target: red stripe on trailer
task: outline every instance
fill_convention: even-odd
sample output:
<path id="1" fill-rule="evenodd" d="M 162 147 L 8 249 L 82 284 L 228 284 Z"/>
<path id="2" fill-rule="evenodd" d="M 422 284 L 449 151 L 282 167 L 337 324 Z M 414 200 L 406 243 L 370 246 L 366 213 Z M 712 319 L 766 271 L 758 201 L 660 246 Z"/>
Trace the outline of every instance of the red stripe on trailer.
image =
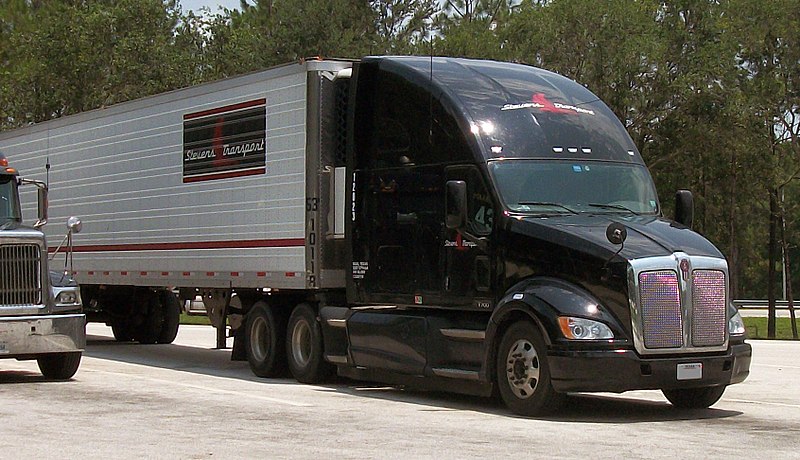
<path id="1" fill-rule="evenodd" d="M 85 245 L 73 247 L 73 252 L 115 252 L 138 251 L 159 251 L 180 250 L 203 249 L 235 249 L 256 248 L 279 247 L 301 247 L 305 245 L 305 240 L 302 238 L 294 239 L 273 239 L 218 241 L 192 242 L 158 243 L 127 244 L 107 245 Z"/>
<path id="2" fill-rule="evenodd" d="M 215 276 L 215 272 L 206 272 L 206 276 L 212 277 Z"/>
<path id="3" fill-rule="evenodd" d="M 230 273 L 232 277 L 239 277 L 239 272 L 232 272 Z"/>
<path id="4" fill-rule="evenodd" d="M 169 272 L 161 272 L 161 275 L 164 276 L 169 276 Z"/>
<path id="5" fill-rule="evenodd" d="M 93 276 L 94 275 L 94 271 L 90 271 L 86 273 L 90 276 Z"/>
<path id="6" fill-rule="evenodd" d="M 183 272 L 182 275 L 185 276 L 191 276 L 191 272 Z"/>
<path id="7" fill-rule="evenodd" d="M 297 275 L 293 272 L 286 272 L 285 275 L 287 277 L 294 277 Z"/>
<path id="8" fill-rule="evenodd" d="M 224 173 L 211 174 L 185 177 L 183 179 L 183 183 L 191 183 L 204 181 L 242 177 L 257 175 L 266 174 L 266 168 L 260 168 L 243 170 Z"/>
<path id="9" fill-rule="evenodd" d="M 245 102 L 216 108 L 203 111 L 183 115 L 183 120 L 189 120 L 207 116 L 230 112 L 247 108 L 260 106 L 261 105 L 266 105 L 266 99 L 264 98 L 254 100 Z"/>
<path id="10" fill-rule="evenodd" d="M 140 271 L 140 276 L 147 276 L 148 272 L 144 271 L 142 271 L 141 273 Z"/>
<path id="11" fill-rule="evenodd" d="M 127 276 L 128 274 L 128 272 L 127 271 L 123 271 L 119 273 L 123 276 Z"/>
<path id="12" fill-rule="evenodd" d="M 266 277 L 267 275 L 267 273 L 265 272 L 257 272 L 256 276 L 259 277 Z"/>

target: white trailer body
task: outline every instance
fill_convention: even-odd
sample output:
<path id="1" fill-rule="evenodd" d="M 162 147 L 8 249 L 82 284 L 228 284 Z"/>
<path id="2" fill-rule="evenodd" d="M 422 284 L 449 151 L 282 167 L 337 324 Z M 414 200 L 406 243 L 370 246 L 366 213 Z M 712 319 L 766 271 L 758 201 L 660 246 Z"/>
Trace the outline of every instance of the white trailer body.
<path id="1" fill-rule="evenodd" d="M 61 221 L 74 214 L 82 216 L 84 228 L 74 247 L 74 275 L 81 284 L 218 288 L 274 288 L 281 289 L 344 288 L 345 280 L 343 252 L 344 192 L 344 161 L 332 158 L 343 110 L 336 108 L 335 79 L 346 75 L 351 63 L 342 61 L 305 61 L 58 119 L 0 135 L 0 149 L 13 158 L 19 171 L 50 184 L 50 220 Z M 34 215 L 35 195 L 23 196 L 26 215 Z"/>

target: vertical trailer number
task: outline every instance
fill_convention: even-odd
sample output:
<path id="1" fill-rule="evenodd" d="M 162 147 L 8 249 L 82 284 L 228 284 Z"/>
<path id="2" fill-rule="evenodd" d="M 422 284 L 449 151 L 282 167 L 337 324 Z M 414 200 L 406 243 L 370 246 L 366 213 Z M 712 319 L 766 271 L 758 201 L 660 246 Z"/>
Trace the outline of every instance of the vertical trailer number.
<path id="1" fill-rule="evenodd" d="M 308 227 L 307 243 L 309 250 L 309 269 L 310 273 L 308 277 L 308 283 L 309 287 L 316 287 L 316 245 L 317 241 L 316 232 L 316 220 L 313 214 L 309 216 Z M 319 198 L 308 198 L 306 201 L 306 209 L 308 213 L 314 213 L 318 210 L 319 202 Z"/>

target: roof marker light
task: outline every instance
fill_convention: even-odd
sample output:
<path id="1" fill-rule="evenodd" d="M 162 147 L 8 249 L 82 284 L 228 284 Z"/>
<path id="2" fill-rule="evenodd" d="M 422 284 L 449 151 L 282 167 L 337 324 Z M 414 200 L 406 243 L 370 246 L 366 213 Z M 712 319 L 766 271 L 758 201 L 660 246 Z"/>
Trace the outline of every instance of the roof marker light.
<path id="1" fill-rule="evenodd" d="M 563 153 L 564 150 L 563 147 L 553 147 L 553 151 L 556 153 Z"/>
<path id="2" fill-rule="evenodd" d="M 568 149 L 569 153 L 576 153 L 578 152 L 578 148 L 576 147 L 569 147 Z"/>
<path id="3" fill-rule="evenodd" d="M 592 149 L 588 147 L 585 147 L 581 148 L 582 153 L 586 154 L 590 154 L 592 153 Z"/>

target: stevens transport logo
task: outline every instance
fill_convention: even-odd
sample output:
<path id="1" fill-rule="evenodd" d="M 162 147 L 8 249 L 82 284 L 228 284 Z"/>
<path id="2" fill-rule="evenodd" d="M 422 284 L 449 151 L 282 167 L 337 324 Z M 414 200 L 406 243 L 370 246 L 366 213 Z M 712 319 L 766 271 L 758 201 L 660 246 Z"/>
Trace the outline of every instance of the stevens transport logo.
<path id="1" fill-rule="evenodd" d="M 549 101 L 543 93 L 537 93 L 532 96 L 531 102 L 515 104 L 507 104 L 502 107 L 501 111 L 525 109 L 528 108 L 536 109 L 540 112 L 548 113 L 577 115 L 581 114 L 588 115 L 595 115 L 594 111 L 571 105 L 554 102 Z"/>
<path id="2" fill-rule="evenodd" d="M 183 115 L 183 183 L 260 174 L 266 173 L 266 99 L 260 99 Z"/>

